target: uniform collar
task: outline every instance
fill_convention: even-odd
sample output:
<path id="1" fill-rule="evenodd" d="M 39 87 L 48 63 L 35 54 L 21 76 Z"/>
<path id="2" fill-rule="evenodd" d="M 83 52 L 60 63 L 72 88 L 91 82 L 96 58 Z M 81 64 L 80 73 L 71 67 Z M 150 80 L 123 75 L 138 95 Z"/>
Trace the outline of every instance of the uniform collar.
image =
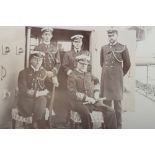
<path id="1" fill-rule="evenodd" d="M 39 71 L 40 68 L 37 69 L 35 68 L 31 65 L 32 70 L 35 72 Z"/>
<path id="2" fill-rule="evenodd" d="M 109 45 L 112 46 L 113 46 L 117 44 L 118 42 L 116 40 L 116 42 L 112 44 L 110 42 Z"/>
<path id="3" fill-rule="evenodd" d="M 78 53 L 82 50 L 80 48 L 79 50 L 74 48 L 74 50 L 77 54 Z"/>
<path id="4" fill-rule="evenodd" d="M 44 41 L 42 42 L 46 45 L 50 45 L 50 42 L 44 42 Z"/>

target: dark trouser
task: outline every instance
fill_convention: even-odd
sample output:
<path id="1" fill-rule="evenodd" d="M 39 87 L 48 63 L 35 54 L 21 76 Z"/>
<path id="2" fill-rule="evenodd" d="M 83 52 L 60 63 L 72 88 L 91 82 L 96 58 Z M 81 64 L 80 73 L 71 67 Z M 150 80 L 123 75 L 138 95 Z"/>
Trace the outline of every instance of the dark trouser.
<path id="1" fill-rule="evenodd" d="M 40 97 L 39 97 L 34 100 L 34 104 L 33 117 L 34 121 L 37 121 L 43 119 L 45 113 L 47 100 L 46 97 L 42 97 L 44 96 Z"/>
<path id="2" fill-rule="evenodd" d="M 92 128 L 92 124 L 91 119 L 90 112 L 95 111 L 99 111 L 103 113 L 104 117 L 104 122 L 107 129 L 113 129 L 117 128 L 116 119 L 115 111 L 110 107 L 106 106 L 100 106 L 89 104 L 85 105 L 78 103 L 80 104 L 76 103 L 78 104 L 74 104 L 73 109 L 75 111 L 79 113 L 82 121 L 82 126 L 85 130 L 86 129 Z"/>
<path id="3" fill-rule="evenodd" d="M 89 108 L 94 111 L 99 111 L 103 113 L 104 119 L 105 128 L 108 129 L 116 129 L 117 128 L 117 124 L 115 112 L 112 107 L 101 105 L 103 106 L 99 106 L 95 104 L 93 105 L 88 105 Z"/>
<path id="4" fill-rule="evenodd" d="M 117 128 L 120 129 L 122 128 L 122 111 L 121 100 L 114 100 L 114 108 L 116 116 L 117 122 Z M 111 107 L 112 105 L 112 100 L 107 100 L 103 102 L 105 103 L 103 104 L 105 104 Z"/>
<path id="5" fill-rule="evenodd" d="M 84 129 L 88 129 L 92 128 L 91 121 L 90 111 L 89 110 L 87 106 L 82 104 L 83 103 L 74 103 L 76 104 L 72 105 L 72 110 L 73 110 L 79 113 L 79 114 L 81 118 L 82 124 L 82 128 Z"/>
<path id="6" fill-rule="evenodd" d="M 22 115 L 24 117 L 28 117 L 33 115 L 33 122 L 36 122 L 40 124 L 40 123 L 44 118 L 45 111 L 46 107 L 47 99 L 45 96 L 40 96 L 42 97 L 38 97 L 34 99 L 35 98 L 24 97 L 20 98 L 20 102 L 18 103 L 18 107 L 20 115 Z"/>

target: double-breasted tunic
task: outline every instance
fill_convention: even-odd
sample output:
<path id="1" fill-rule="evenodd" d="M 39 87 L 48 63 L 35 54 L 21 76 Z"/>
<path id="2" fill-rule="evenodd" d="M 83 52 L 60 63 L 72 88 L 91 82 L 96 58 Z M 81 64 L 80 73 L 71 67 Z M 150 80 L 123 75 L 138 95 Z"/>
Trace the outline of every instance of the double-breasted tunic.
<path id="1" fill-rule="evenodd" d="M 45 53 L 45 56 L 43 60 L 43 67 L 48 71 L 54 71 L 52 72 L 56 75 L 58 73 L 61 63 L 60 58 L 60 54 L 56 47 L 53 45 L 52 44 L 48 45 L 47 45 L 43 43 L 39 44 L 38 46 L 36 46 L 34 50 L 36 51 L 40 51 Z"/>
<path id="2" fill-rule="evenodd" d="M 116 44 L 112 45 L 108 44 L 104 46 L 101 48 L 100 59 L 100 64 L 102 68 L 101 81 L 101 87 L 100 91 L 101 97 L 106 97 L 108 101 L 109 100 L 122 100 L 123 96 L 123 76 L 127 73 L 129 69 L 131 64 L 128 50 L 126 46 L 121 44 L 117 42 Z"/>

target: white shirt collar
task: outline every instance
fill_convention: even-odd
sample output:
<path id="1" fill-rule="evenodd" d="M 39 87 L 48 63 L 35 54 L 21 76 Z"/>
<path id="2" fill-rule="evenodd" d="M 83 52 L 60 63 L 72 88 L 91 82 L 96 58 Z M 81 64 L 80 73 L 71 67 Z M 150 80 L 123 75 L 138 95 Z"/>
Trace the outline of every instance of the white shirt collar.
<path id="1" fill-rule="evenodd" d="M 78 49 L 74 48 L 74 51 L 77 53 L 81 51 L 81 49 Z"/>

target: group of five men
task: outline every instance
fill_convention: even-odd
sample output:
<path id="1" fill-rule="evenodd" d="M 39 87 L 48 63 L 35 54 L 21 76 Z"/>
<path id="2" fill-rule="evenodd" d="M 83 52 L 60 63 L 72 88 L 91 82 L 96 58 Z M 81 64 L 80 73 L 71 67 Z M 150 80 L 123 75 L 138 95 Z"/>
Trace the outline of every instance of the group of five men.
<path id="1" fill-rule="evenodd" d="M 122 128 L 121 103 L 123 92 L 123 77 L 128 71 L 130 67 L 130 60 L 128 51 L 127 47 L 117 42 L 118 30 L 109 30 L 108 33 L 109 40 L 109 44 L 102 47 L 101 51 L 100 60 L 102 70 L 100 90 L 95 86 L 99 85 L 99 80 L 87 70 L 90 63 L 90 52 L 82 49 L 83 39 L 83 35 L 75 35 L 71 37 L 72 43 L 72 50 L 65 53 L 65 54 L 61 63 L 60 54 L 56 47 L 51 44 L 51 40 L 53 36 L 53 29 L 50 27 L 46 27 L 41 29 L 42 35 L 42 43 L 39 44 L 30 55 L 29 62 L 30 62 L 29 67 L 21 71 L 18 78 L 19 95 L 18 106 L 20 115 L 25 117 L 32 116 L 33 118 L 33 128 L 42 128 L 41 124 L 44 120 L 46 109 L 50 103 L 51 94 L 53 90 L 52 87 L 58 87 L 59 83 L 57 77 L 61 65 L 67 76 L 67 88 L 68 96 L 71 107 L 72 110 L 78 112 L 81 118 L 82 124 L 82 128 L 92 128 L 91 121 L 90 113 L 93 111 L 100 111 L 103 113 L 105 126 L 107 128 Z M 112 99 L 114 102 L 114 108 L 112 108 Z M 98 92 L 100 92 L 100 96 L 96 95 Z"/>

